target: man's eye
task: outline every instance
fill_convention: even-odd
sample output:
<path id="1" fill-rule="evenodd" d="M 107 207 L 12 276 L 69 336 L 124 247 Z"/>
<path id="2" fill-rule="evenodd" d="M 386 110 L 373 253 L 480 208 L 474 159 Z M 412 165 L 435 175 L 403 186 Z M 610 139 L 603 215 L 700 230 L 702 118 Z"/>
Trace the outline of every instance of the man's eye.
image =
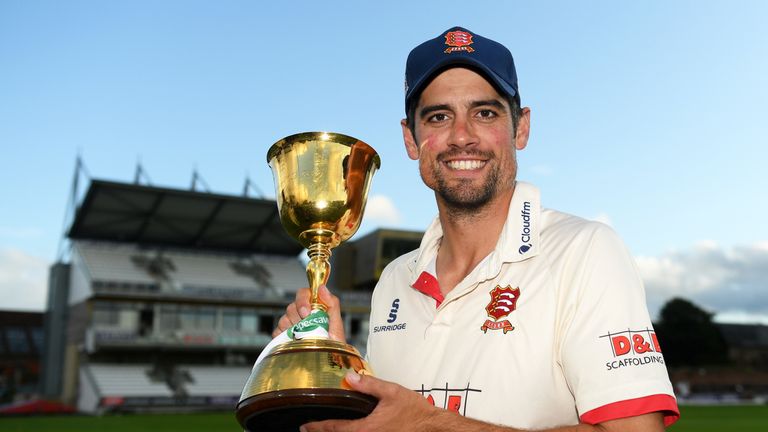
<path id="1" fill-rule="evenodd" d="M 438 113 L 434 114 L 428 118 L 428 122 L 442 122 L 448 119 L 448 115 L 441 113 Z"/>
<path id="2" fill-rule="evenodd" d="M 482 118 L 493 118 L 497 116 L 496 112 L 492 110 L 488 109 L 484 109 L 486 110 L 480 110 L 477 115 Z"/>

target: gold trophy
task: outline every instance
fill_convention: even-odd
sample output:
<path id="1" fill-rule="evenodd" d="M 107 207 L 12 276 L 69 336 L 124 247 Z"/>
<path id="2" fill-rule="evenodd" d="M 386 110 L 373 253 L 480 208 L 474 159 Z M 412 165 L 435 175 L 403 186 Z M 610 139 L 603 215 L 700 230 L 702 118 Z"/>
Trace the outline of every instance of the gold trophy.
<path id="1" fill-rule="evenodd" d="M 267 160 L 273 171 L 276 188 L 277 203 L 283 227 L 308 250 L 309 262 L 306 270 L 310 288 L 311 315 L 324 315 L 326 307 L 319 299 L 318 288 L 327 282 L 330 270 L 329 260 L 331 249 L 352 236 L 360 225 L 372 176 L 380 166 L 379 155 L 368 144 L 347 135 L 322 132 L 306 132 L 287 137 L 274 144 L 268 151 Z M 375 397 L 351 390 L 344 378 L 349 369 L 361 374 L 371 374 L 371 370 L 355 347 L 328 338 L 326 334 L 314 334 L 310 331 L 301 338 L 269 346 L 256 363 L 244 387 L 236 412 L 237 421 L 246 431 L 297 431 L 300 425 L 312 421 L 331 419 L 352 419 L 366 416 L 375 408 L 377 401 Z"/>

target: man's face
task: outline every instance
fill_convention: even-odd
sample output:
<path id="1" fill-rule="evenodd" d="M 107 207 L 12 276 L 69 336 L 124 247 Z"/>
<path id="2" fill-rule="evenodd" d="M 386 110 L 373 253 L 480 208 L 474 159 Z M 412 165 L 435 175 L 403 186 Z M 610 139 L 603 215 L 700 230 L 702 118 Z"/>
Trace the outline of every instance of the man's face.
<path id="1" fill-rule="evenodd" d="M 458 210 L 476 210 L 493 199 L 512 192 L 517 168 L 514 148 L 523 149 L 527 141 L 529 109 L 524 110 L 519 129 L 525 135 L 523 141 L 515 138 L 509 104 L 485 78 L 473 71 L 463 68 L 453 68 L 440 73 L 423 91 L 415 111 L 415 137 L 403 121 L 403 132 L 409 157 L 419 160 L 420 173 L 425 184 L 436 192 L 439 199 L 450 208 Z"/>

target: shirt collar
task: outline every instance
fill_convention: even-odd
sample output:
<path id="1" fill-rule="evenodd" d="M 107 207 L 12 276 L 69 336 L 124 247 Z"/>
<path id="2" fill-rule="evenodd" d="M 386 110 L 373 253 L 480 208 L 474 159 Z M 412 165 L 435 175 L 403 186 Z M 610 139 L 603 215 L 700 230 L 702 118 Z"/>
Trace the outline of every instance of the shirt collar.
<path id="1" fill-rule="evenodd" d="M 503 263 L 523 261 L 538 255 L 540 248 L 541 205 L 539 188 L 531 184 L 518 181 L 509 207 L 507 219 L 495 248 L 489 257 L 488 264 L 489 278 L 498 272 Z M 421 242 L 418 255 L 408 265 L 411 272 L 410 283 L 412 287 L 423 272 L 434 271 L 434 265 L 430 265 L 435 260 L 443 234 L 442 228 L 438 217 L 436 217 L 426 231 Z"/>

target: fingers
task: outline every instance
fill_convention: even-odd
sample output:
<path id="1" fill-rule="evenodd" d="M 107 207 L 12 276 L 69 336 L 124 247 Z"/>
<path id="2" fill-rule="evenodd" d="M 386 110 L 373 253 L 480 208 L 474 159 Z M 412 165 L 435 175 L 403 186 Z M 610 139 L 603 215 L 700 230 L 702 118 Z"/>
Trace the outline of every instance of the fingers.
<path id="1" fill-rule="evenodd" d="M 305 312 L 302 318 L 309 314 L 310 310 L 310 288 L 302 288 L 297 291 L 294 302 L 297 306 L 298 310 Z"/>
<path id="2" fill-rule="evenodd" d="M 338 297 L 334 296 L 326 286 L 322 285 L 318 290 L 318 294 L 321 301 L 330 309 L 334 309 L 338 310 L 340 305 Z"/>
<path id="3" fill-rule="evenodd" d="M 297 291 L 294 302 L 287 306 L 285 314 L 281 316 L 272 334 L 273 338 L 299 322 L 311 312 L 310 299 L 310 290 L 307 288 L 303 288 Z M 319 289 L 318 293 L 320 301 L 327 306 L 327 311 L 329 318 L 329 334 L 331 339 L 343 342 L 346 341 L 342 318 L 341 317 L 341 309 L 339 299 L 330 292 L 327 287 L 323 285 Z"/>
<path id="4" fill-rule="evenodd" d="M 298 322 L 306 315 L 306 311 L 303 316 L 300 310 L 295 302 L 290 304 L 286 307 L 286 311 L 284 315 L 290 323 L 294 324 Z M 303 306 L 302 309 L 306 309 Z"/>
<path id="5" fill-rule="evenodd" d="M 309 423 L 302 426 L 300 430 L 306 432 L 342 432 L 365 431 L 419 431 L 424 430 L 431 425 L 442 424 L 435 417 L 439 409 L 431 405 L 420 395 L 402 386 L 367 375 L 360 375 L 350 371 L 345 378 L 347 382 L 353 389 L 376 397 L 378 401 L 375 409 L 366 417 L 350 421 L 333 420 Z"/>
<path id="6" fill-rule="evenodd" d="M 374 396 L 378 399 L 383 399 L 396 396 L 396 393 L 400 387 L 396 384 L 379 379 L 369 375 L 362 375 L 350 370 L 345 377 L 346 381 L 354 390 Z"/>
<path id="7" fill-rule="evenodd" d="M 346 341 L 342 318 L 340 312 L 340 305 L 338 297 L 331 294 L 327 287 L 323 285 L 320 288 L 318 293 L 321 301 L 328 307 L 327 312 L 329 316 L 329 334 L 331 339 L 343 342 Z"/>
<path id="8" fill-rule="evenodd" d="M 328 420 L 317 422 L 309 423 L 301 426 L 299 430 L 301 432 L 350 432 L 358 429 L 354 426 L 358 423 L 357 421 L 343 420 Z"/>
<path id="9" fill-rule="evenodd" d="M 276 327 L 272 333 L 272 337 L 276 337 L 281 333 L 297 323 L 309 314 L 310 310 L 309 305 L 309 288 L 304 288 L 297 291 L 295 301 L 287 306 L 285 314 L 281 316 Z"/>

